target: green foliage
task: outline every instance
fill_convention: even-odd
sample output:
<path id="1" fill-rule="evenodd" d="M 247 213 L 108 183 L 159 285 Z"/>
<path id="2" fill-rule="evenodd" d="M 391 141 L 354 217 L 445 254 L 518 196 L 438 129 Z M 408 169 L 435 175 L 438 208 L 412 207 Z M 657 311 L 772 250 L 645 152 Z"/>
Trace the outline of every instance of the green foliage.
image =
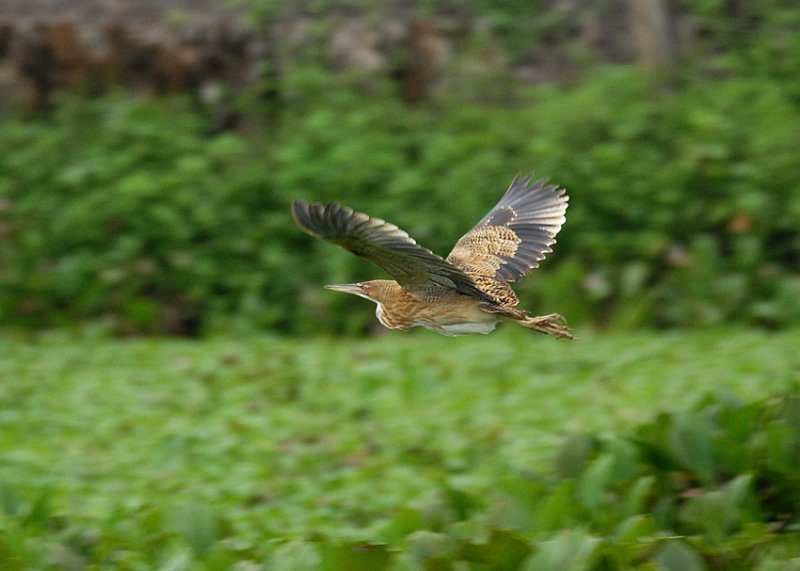
<path id="1" fill-rule="evenodd" d="M 250 134 L 210 134 L 208 121 L 188 100 L 144 101 L 116 97 L 88 102 L 66 101 L 50 115 L 24 120 L 0 118 L 0 317 L 5 325 L 36 328 L 89 323 L 115 333 L 177 332 L 182 334 L 267 328 L 290 333 L 363 331 L 375 321 L 362 300 L 321 291 L 319 285 L 381 276 L 379 269 L 299 233 L 288 212 L 292 198 L 339 201 L 396 223 L 441 255 L 495 202 L 515 172 L 533 170 L 567 188 L 571 198 L 568 220 L 553 254 L 530 279 L 519 284 L 523 305 L 540 312 L 559 311 L 572 323 L 628 328 L 640 326 L 699 326 L 733 322 L 781 327 L 800 322 L 800 153 L 798 74 L 785 73 L 787 54 L 800 54 L 793 35 L 780 33 L 796 23 L 800 10 L 785 7 L 755 14 L 760 22 L 734 50 L 722 28 L 708 39 L 725 57 L 691 59 L 668 81 L 623 67 L 596 67 L 576 86 L 527 88 L 509 82 L 506 98 L 482 104 L 480 94 L 444 93 L 419 106 L 405 106 L 391 84 L 373 86 L 369 95 L 358 94 L 346 78 L 334 77 L 310 64 L 290 66 L 276 83 L 277 99 Z M 702 2 L 691 8 L 701 21 L 717 19 L 724 3 Z M 484 8 L 499 15 L 501 9 L 488 1 Z"/>
<path id="2" fill-rule="evenodd" d="M 93 319 L 118 332 L 174 331 L 190 333 L 222 313 L 228 316 L 265 297 L 261 292 L 280 259 L 293 237 L 272 233 L 273 221 L 285 205 L 276 203 L 269 190 L 268 169 L 253 170 L 231 177 L 242 157 L 255 157 L 241 138 L 226 134 L 208 137 L 203 119 L 178 101 L 168 104 L 115 100 L 88 103 L 68 102 L 50 118 L 22 123 L 6 121 L 3 128 L 3 164 L 0 187 L 7 208 L 2 214 L 5 232 L 0 252 L 4 267 L 0 279 L 3 292 L 0 308 L 5 322 L 15 321 L 24 325 L 58 325 Z M 271 293 L 278 295 L 289 284 L 279 284 Z M 257 313 L 254 324 L 265 316 Z"/>
<path id="3" fill-rule="evenodd" d="M 800 396 L 797 387 L 799 331 L 774 334 L 720 331 L 679 335 L 606 335 L 570 345 L 540 338 L 540 351 L 531 351 L 531 337 L 511 330 L 489 338 L 446 339 L 426 334 L 352 341 L 267 338 L 199 341 L 104 341 L 49 336 L 31 344 L 5 340 L 0 346 L 0 365 L 8 380 L 0 386 L 0 565 L 4 569 L 89 568 L 249 569 L 412 570 L 475 568 L 493 570 L 793 569 L 800 546 Z"/>

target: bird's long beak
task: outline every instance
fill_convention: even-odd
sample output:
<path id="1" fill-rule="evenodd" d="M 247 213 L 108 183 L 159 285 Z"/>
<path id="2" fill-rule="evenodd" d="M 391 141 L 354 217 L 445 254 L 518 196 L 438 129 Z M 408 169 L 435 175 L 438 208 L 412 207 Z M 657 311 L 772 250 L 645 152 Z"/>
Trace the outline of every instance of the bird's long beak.
<path id="1" fill-rule="evenodd" d="M 349 283 L 347 284 L 331 284 L 323 286 L 327 289 L 351 294 L 367 298 L 362 289 L 360 284 L 356 283 Z"/>

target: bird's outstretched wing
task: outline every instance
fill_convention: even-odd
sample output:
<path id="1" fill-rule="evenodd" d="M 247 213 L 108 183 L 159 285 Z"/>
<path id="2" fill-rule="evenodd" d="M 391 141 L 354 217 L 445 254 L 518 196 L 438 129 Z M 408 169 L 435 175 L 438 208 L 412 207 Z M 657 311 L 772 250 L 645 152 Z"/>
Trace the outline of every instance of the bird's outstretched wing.
<path id="1" fill-rule="evenodd" d="M 417 244 L 408 234 L 394 225 L 335 203 L 325 204 L 295 200 L 292 204 L 292 213 L 297 224 L 305 231 L 313 236 L 338 245 L 374 263 L 385 271 L 410 293 L 422 297 L 433 297 L 448 289 L 486 300 L 490 299 L 465 272 L 439 256 Z"/>
<path id="2" fill-rule="evenodd" d="M 555 185 L 549 184 L 543 179 L 532 182 L 532 175 L 522 178 L 518 175 L 512 182 L 504 196 L 479 223 L 457 241 L 447 260 L 470 276 L 484 291 L 488 292 L 505 305 L 514 305 L 518 302 L 513 291 L 507 284 L 521 278 L 540 263 L 551 250 L 550 246 L 556 242 L 555 237 L 564 223 L 568 200 L 564 190 Z"/>

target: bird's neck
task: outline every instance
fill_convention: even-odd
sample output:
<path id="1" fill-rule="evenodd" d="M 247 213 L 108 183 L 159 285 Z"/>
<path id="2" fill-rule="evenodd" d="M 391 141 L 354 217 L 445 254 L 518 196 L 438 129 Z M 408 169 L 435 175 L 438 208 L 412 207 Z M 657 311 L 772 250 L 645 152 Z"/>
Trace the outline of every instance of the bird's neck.
<path id="1" fill-rule="evenodd" d="M 382 325 L 391 329 L 407 329 L 414 326 L 414 319 L 419 311 L 421 305 L 419 301 L 408 293 L 403 287 L 393 280 L 375 280 L 375 290 L 380 293 L 379 298 L 373 300 L 377 303 L 376 316 Z"/>

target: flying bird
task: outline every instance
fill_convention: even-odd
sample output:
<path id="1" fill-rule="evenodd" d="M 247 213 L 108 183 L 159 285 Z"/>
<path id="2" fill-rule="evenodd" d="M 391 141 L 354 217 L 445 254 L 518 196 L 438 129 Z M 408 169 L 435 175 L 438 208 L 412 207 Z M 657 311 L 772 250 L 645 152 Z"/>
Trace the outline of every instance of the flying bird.
<path id="1" fill-rule="evenodd" d="M 423 247 L 397 226 L 336 203 L 324 204 L 294 200 L 291 211 L 297 224 L 310 235 L 335 244 L 365 258 L 381 268 L 393 278 L 324 286 L 328 289 L 353 294 L 377 303 L 376 315 L 381 324 L 390 329 L 403 330 L 420 326 L 447 336 L 492 332 L 499 321 L 509 321 L 560 339 L 574 339 L 561 314 L 533 316 L 518 308 L 518 299 L 510 285 L 538 266 L 555 242 L 555 237 L 564 223 L 568 200 L 564 190 L 542 179 L 533 181 L 533 174 L 523 178 L 518 174 L 498 203 L 470 230 L 459 239 L 446 259 Z"/>

